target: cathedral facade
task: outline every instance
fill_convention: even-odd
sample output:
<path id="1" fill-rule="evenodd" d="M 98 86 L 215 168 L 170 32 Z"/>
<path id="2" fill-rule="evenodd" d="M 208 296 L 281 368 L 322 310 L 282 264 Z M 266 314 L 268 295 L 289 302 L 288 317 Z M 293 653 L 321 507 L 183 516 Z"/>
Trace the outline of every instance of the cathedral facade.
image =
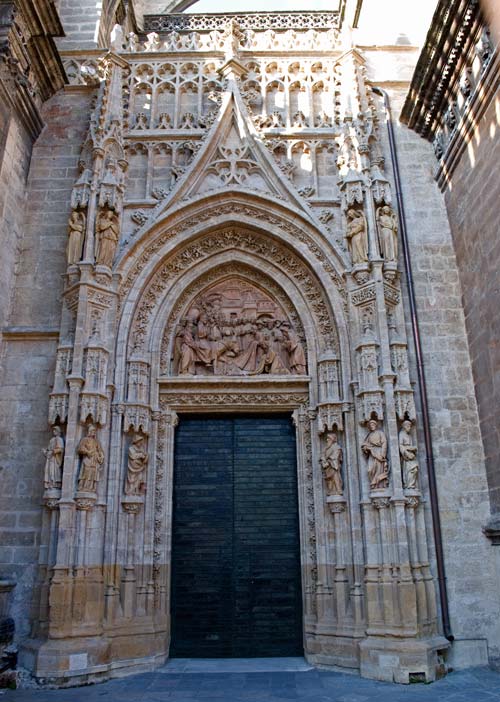
<path id="1" fill-rule="evenodd" d="M 358 47 L 347 29 L 362 17 L 361 3 L 342 4 L 338 11 L 187 15 L 179 2 L 166 9 L 113 3 L 99 9 L 98 20 L 71 2 L 3 3 L 2 106 L 2 339 L 0 572 L 19 647 L 19 663 L 38 679 L 59 685 L 78 684 L 153 668 L 172 655 L 211 657 L 302 654 L 315 665 L 344 667 L 383 681 L 433 680 L 450 668 L 499 660 L 498 553 L 482 530 L 492 513 L 456 256 L 444 203 L 432 174 L 436 164 L 432 146 L 397 122 L 419 53 L 413 46 Z M 485 73 L 496 55 L 492 43 L 474 59 Z"/>

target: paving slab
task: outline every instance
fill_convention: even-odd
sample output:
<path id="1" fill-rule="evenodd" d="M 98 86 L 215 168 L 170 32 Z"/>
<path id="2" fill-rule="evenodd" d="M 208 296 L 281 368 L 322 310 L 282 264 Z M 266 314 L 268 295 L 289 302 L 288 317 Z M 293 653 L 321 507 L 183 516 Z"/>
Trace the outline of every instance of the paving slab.
<path id="1" fill-rule="evenodd" d="M 356 675 L 315 669 L 301 658 L 280 659 L 237 659 L 197 660 L 175 659 L 153 672 L 104 683 L 60 690 L 34 689 L 0 690 L 0 702 L 210 702 L 500 702 L 500 674 L 487 668 L 478 668 L 449 673 L 446 677 L 431 684 L 400 685 L 363 679 Z"/>

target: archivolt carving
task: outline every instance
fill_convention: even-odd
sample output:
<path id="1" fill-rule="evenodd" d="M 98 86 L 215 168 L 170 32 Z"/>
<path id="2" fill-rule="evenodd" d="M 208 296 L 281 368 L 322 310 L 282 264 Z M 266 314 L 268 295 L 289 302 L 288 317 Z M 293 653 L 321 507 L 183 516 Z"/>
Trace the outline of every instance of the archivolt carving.
<path id="1" fill-rule="evenodd" d="M 327 305 L 316 281 L 299 258 L 287 248 L 278 245 L 255 233 L 228 229 L 219 232 L 212 233 L 193 242 L 181 250 L 159 268 L 142 298 L 132 328 L 132 343 L 134 352 L 143 351 L 147 332 L 153 312 L 160 303 L 160 299 L 168 284 L 179 276 L 188 268 L 207 257 L 226 250 L 235 248 L 258 255 L 267 261 L 271 261 L 291 277 L 306 299 L 316 322 L 320 344 L 325 348 L 334 350 L 338 348 L 337 334 Z"/>
<path id="2" fill-rule="evenodd" d="M 305 337 L 299 317 L 290 301 L 283 293 L 280 287 L 267 276 L 245 265 L 227 264 L 213 269 L 207 274 L 191 284 L 178 299 L 170 315 L 165 328 L 161 348 L 161 374 L 168 374 L 171 353 L 170 346 L 175 327 L 187 306 L 198 293 L 215 282 L 231 276 L 237 276 L 265 289 L 280 305 L 302 341 Z"/>
<path id="3" fill-rule="evenodd" d="M 164 232 L 146 247 L 125 279 L 120 289 L 120 299 L 123 300 L 127 296 L 135 281 L 152 257 L 156 255 L 167 242 L 179 235 L 184 235 L 188 231 L 211 219 L 226 215 L 232 218 L 236 216 L 247 216 L 266 223 L 266 225 L 287 233 L 297 241 L 306 245 L 328 275 L 341 295 L 346 306 L 347 296 L 345 284 L 334 268 L 321 248 L 314 242 L 312 238 L 296 225 L 271 214 L 261 207 L 234 202 L 223 204 L 208 205 L 203 211 L 171 228 Z"/>

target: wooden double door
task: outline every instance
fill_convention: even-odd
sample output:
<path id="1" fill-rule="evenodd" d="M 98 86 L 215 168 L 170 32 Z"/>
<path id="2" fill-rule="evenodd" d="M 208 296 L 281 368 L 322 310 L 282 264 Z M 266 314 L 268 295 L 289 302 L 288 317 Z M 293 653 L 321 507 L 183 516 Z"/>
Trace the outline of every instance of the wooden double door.
<path id="1" fill-rule="evenodd" d="M 175 451 L 171 599 L 172 633 L 170 655 L 180 657 L 240 657 L 303 655 L 302 610 L 295 435 L 290 416 L 188 416 L 181 417 L 176 433 Z"/>

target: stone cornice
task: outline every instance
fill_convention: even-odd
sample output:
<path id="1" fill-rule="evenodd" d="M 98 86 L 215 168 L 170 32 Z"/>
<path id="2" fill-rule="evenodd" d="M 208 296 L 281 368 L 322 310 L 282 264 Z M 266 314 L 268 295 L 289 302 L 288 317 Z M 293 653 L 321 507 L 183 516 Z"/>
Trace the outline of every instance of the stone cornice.
<path id="1" fill-rule="evenodd" d="M 34 139 L 38 135 L 43 125 L 39 111 L 43 103 L 63 86 L 66 78 L 62 62 L 52 37 L 64 34 L 54 3 L 47 0 L 36 2 L 32 0 L 0 0 L 0 87 L 7 102 L 23 122 Z"/>
<path id="2" fill-rule="evenodd" d="M 440 0 L 436 9 L 428 35 L 417 64 L 412 81 L 401 115 L 401 121 L 428 140 L 432 139 L 445 111 L 451 90 L 455 84 L 481 24 L 480 12 L 477 0 Z"/>
<path id="3" fill-rule="evenodd" d="M 185 14 L 174 14 L 146 15 L 144 19 L 144 28 L 146 32 L 154 31 L 158 32 L 181 31 L 204 31 L 223 30 L 229 18 L 236 20 L 242 30 L 251 29 L 255 31 L 292 29 L 299 30 L 315 29 L 324 30 L 338 27 L 339 12 L 314 11 L 310 12 L 290 12 L 261 12 Z"/>

